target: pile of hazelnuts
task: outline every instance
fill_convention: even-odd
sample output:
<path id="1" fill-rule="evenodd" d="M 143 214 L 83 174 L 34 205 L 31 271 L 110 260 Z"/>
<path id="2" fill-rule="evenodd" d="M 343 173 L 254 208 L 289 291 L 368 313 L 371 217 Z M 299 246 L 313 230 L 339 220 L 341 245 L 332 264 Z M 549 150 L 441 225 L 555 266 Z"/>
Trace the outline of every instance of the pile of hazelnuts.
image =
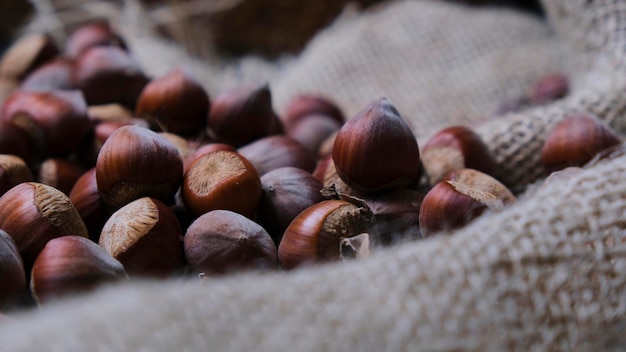
<path id="1" fill-rule="evenodd" d="M 62 51 L 48 35 L 29 35 L 19 39 L 0 61 L 0 87 L 10 87 L 0 104 L 0 309 L 45 302 L 92 289 L 104 283 L 131 278 L 162 278 L 185 275 L 208 278 L 246 270 L 286 270 L 307 265 L 368 256 L 371 249 L 447 232 L 463 226 L 486 211 L 496 211 L 516 201 L 513 192 L 491 175 L 497 164 L 484 142 L 467 126 L 451 126 L 437 133 L 420 149 L 411 127 L 387 98 L 376 99 L 347 121 L 338 106 L 328 98 L 312 94 L 295 94 L 280 117 L 273 110 L 269 85 L 243 85 L 223 92 L 212 99 L 189 72 L 179 68 L 153 80 L 145 75 L 118 33 L 103 21 L 82 26 L 69 36 Z M 557 126 L 544 151 L 544 162 L 556 169 L 582 164 L 598 151 L 621 142 L 618 136 L 596 117 L 581 113 Z M 584 147 L 568 145 L 561 135 L 574 133 L 589 141 Z"/>

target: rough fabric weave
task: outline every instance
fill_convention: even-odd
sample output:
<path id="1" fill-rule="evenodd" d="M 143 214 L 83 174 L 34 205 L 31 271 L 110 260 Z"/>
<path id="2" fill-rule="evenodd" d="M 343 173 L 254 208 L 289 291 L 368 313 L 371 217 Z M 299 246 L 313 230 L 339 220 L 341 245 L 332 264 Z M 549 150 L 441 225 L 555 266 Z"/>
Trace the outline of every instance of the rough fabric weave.
<path id="1" fill-rule="evenodd" d="M 569 179 L 522 196 L 519 202 L 501 212 L 488 214 L 450 236 L 439 236 L 386 249 L 365 260 L 289 272 L 260 275 L 251 274 L 216 280 L 156 282 L 125 284 L 27 313 L 0 324 L 2 351 L 107 351 L 114 350 L 151 351 L 245 350 L 288 351 L 515 350 L 622 350 L 626 344 L 626 181 L 626 155 L 596 164 Z M 272 72 L 272 88 L 279 108 L 297 91 L 317 91 L 335 97 L 349 115 L 380 95 L 388 96 L 411 121 L 419 139 L 452 122 L 476 125 L 497 158 L 502 179 L 510 185 L 523 187 L 542 176 L 538 153 L 548 130 L 571 111 L 586 110 L 597 114 L 620 132 L 625 132 L 626 2 L 619 0 L 544 0 L 549 22 L 506 10 L 474 9 L 432 1 L 394 1 L 357 17 L 341 21 L 319 35 L 303 54 L 281 68 L 252 60 L 240 62 L 240 76 L 196 63 L 212 90 Z M 572 93 L 563 100 L 496 119 L 487 118 L 502 98 L 522 94 L 536 76 L 557 69 L 567 72 L 573 81 Z M 145 40 L 136 53 L 148 67 L 150 50 L 168 47 L 160 42 Z M 252 67 L 266 67 L 268 71 L 246 71 Z M 156 73 L 167 65 L 152 65 Z"/>

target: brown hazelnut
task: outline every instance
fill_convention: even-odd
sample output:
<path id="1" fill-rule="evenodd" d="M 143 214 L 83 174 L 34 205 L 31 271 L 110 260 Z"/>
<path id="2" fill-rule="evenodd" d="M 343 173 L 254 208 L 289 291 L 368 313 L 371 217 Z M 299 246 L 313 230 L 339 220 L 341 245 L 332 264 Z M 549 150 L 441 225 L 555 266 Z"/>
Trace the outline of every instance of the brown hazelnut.
<path id="1" fill-rule="evenodd" d="M 353 243 L 342 241 L 364 233 L 374 236 L 375 219 L 370 210 L 342 200 L 327 200 L 315 204 L 301 212 L 290 224 L 284 234 L 278 248 L 279 264 L 286 269 L 290 269 L 300 266 L 339 260 L 342 255 L 343 246 L 351 252 L 368 251 L 369 242 L 366 240 Z M 366 244 L 365 248 L 356 248 L 359 244 Z"/>
<path id="2" fill-rule="evenodd" d="M 112 104 L 97 105 L 88 107 L 88 114 L 90 118 L 99 122 L 114 121 L 125 121 L 133 119 L 134 116 L 132 112 L 125 107 L 119 104 L 111 103 Z M 144 125 L 148 128 L 147 124 Z"/>
<path id="3" fill-rule="evenodd" d="M 582 166 L 589 161 L 597 154 L 603 150 L 610 147 L 621 143 L 620 137 L 616 132 L 597 117 L 588 113 L 581 112 L 568 115 L 553 128 L 546 137 L 541 153 L 541 158 L 543 165 L 547 172 L 551 172 L 559 170 L 569 166 Z"/>
<path id="4" fill-rule="evenodd" d="M 133 200 L 143 197 L 153 197 L 167 203 L 172 201 L 174 195 L 180 186 L 183 172 L 181 159 L 177 148 L 165 138 L 154 132 L 145 128 L 137 126 L 123 126 L 115 131 L 102 146 L 96 162 L 96 177 L 98 188 L 105 203 L 112 209 L 117 209 Z"/>
<path id="5" fill-rule="evenodd" d="M 22 159 L 26 163 L 30 165 L 34 160 L 35 156 L 35 146 L 29 135 L 22 129 L 8 122 L 0 121 L 0 154 L 14 155 Z"/>
<path id="6" fill-rule="evenodd" d="M 314 171 L 316 164 L 316 160 L 312 153 L 301 144 L 289 137 L 280 135 L 275 135 L 262 138 L 257 140 L 238 149 L 238 152 L 248 160 L 249 160 L 261 176 L 270 171 L 285 166 L 297 167 L 309 172 Z"/>
<path id="7" fill-rule="evenodd" d="M 35 181 L 33 175 L 27 164 L 20 158 L 14 155 L 0 154 L 0 196 L 19 183 Z"/>
<path id="8" fill-rule="evenodd" d="M 81 166 L 76 163 L 66 159 L 58 158 L 49 158 L 44 160 L 40 166 L 39 171 L 38 182 L 46 184 L 54 187 L 66 194 L 69 194 L 74 184 L 83 174 L 86 170 Z"/>
<path id="9" fill-rule="evenodd" d="M 177 219 L 173 212 L 162 202 L 154 198 L 145 197 L 133 201 L 116 211 L 107 221 L 104 226 L 99 239 L 99 244 L 104 250 L 123 264 L 129 275 L 166 277 L 181 271 L 184 262 L 182 238 L 183 234 Z"/>
<path id="10" fill-rule="evenodd" d="M 124 268 L 121 263 L 112 257 L 98 245 L 87 238 L 75 236 L 63 236 L 49 241 L 40 253 L 34 263 L 31 275 L 30 285 L 31 291 L 36 301 L 41 304 L 70 295 L 88 292 L 103 284 L 127 278 Z"/>
<path id="11" fill-rule="evenodd" d="M 448 180 L 462 183 L 472 188 L 487 192 L 492 194 L 506 206 L 515 202 L 516 198 L 509 188 L 493 177 L 483 172 L 474 169 L 466 168 L 462 168 L 454 171 L 447 175 L 445 179 Z"/>
<path id="12" fill-rule="evenodd" d="M 208 128 L 216 141 L 226 143 L 238 147 L 271 134 L 275 126 L 275 114 L 272 108 L 271 93 L 268 85 L 245 85 L 221 93 L 214 100 L 211 106 L 208 121 Z"/>
<path id="13" fill-rule="evenodd" d="M 0 198 L 0 228 L 7 232 L 15 242 L 24 263 L 26 273 L 29 273 L 33 263 L 39 253 L 48 241 L 54 238 L 67 235 L 74 235 L 88 238 L 87 228 L 67 196 L 53 187 L 35 182 L 27 182 L 19 184 L 8 191 Z"/>
<path id="14" fill-rule="evenodd" d="M 185 160 L 185 172 L 187 172 L 193 161 L 204 155 L 214 151 L 221 150 L 225 150 L 230 151 L 237 152 L 237 149 L 228 144 L 222 143 L 210 143 L 200 146 L 194 151 L 192 155 Z"/>
<path id="15" fill-rule="evenodd" d="M 362 192 L 374 192 L 393 189 L 413 187 L 417 185 L 421 172 L 420 156 L 417 142 L 410 127 L 389 100 L 383 98 L 373 102 L 345 123 L 339 131 L 335 140 L 332 154 L 337 173 L 346 184 Z"/>
<path id="16" fill-rule="evenodd" d="M 421 153 L 421 159 L 425 171 L 428 176 L 430 184 L 433 185 L 444 179 L 446 175 L 455 170 L 463 168 L 472 168 L 488 174 L 495 170 L 496 163 L 491 153 L 486 145 L 476 133 L 466 126 L 450 126 L 436 133 L 424 146 Z"/>
<path id="17" fill-rule="evenodd" d="M 299 142 L 315 156 L 320 157 L 320 148 L 327 139 L 341 128 L 341 124 L 326 115 L 316 114 L 308 115 L 299 120 L 299 122 L 290 129 L 288 136 Z"/>
<path id="18" fill-rule="evenodd" d="M 74 68 L 74 61 L 71 59 L 63 57 L 59 57 L 39 67 L 26 76 L 20 86 L 21 90 L 37 91 L 70 90 L 76 89 L 74 88 L 72 80 L 72 72 Z"/>
<path id="19" fill-rule="evenodd" d="M 89 132 L 92 126 L 87 114 L 87 108 L 82 94 L 77 91 L 58 91 L 42 92 L 16 91 L 3 103 L 0 109 L 0 118 L 5 122 L 11 123 L 21 128 L 30 136 L 41 155 L 60 156 L 74 151 Z"/>
<path id="20" fill-rule="evenodd" d="M 210 103 L 209 97 L 202 85 L 194 79 L 192 75 L 181 69 L 176 69 L 148 83 L 139 96 L 136 109 L 136 115 L 148 119 L 152 125 L 168 132 L 184 136 L 194 136 L 202 132 L 206 127 Z"/>
<path id="21" fill-rule="evenodd" d="M 83 220 L 88 230 L 89 237 L 93 242 L 98 242 L 102 229 L 110 214 L 100 195 L 97 186 L 95 168 L 91 168 L 78 178 L 71 190 L 69 194 L 69 198 L 80 216 Z"/>
<path id="22" fill-rule="evenodd" d="M 532 104 L 539 105 L 547 103 L 565 97 L 569 92 L 569 80 L 563 73 L 550 73 L 539 78 L 532 87 L 529 94 L 529 99 Z"/>
<path id="23" fill-rule="evenodd" d="M 134 111 L 138 97 L 149 80 L 137 62 L 125 51 L 116 47 L 109 47 L 97 46 L 86 51 L 77 58 L 72 76 L 73 85 L 83 92 L 88 105 L 99 105 L 111 103 L 118 103 Z"/>
<path id="24" fill-rule="evenodd" d="M 246 270 L 263 270 L 274 269 L 278 267 L 277 252 L 276 246 L 267 232 L 259 225 L 240 214 L 226 210 L 213 210 L 202 215 L 191 224 L 184 237 L 184 248 L 186 260 L 190 268 L 195 272 L 206 275 L 217 275 Z"/>
<path id="25" fill-rule="evenodd" d="M 324 200 L 320 192 L 322 188 L 322 184 L 309 173 L 301 169 L 293 167 L 282 167 L 271 171 L 265 174 L 261 178 L 261 182 L 263 189 L 263 193 L 259 207 L 258 214 L 258 221 L 268 232 L 276 244 L 279 244 L 284 232 L 294 218 L 305 209 Z"/>
<path id="26" fill-rule="evenodd" d="M 496 207 L 500 207 L 495 196 L 483 191 L 474 192 L 471 188 L 461 186 L 461 187 L 451 181 L 444 180 L 435 185 L 425 196 L 420 209 L 419 222 L 420 230 L 423 237 L 429 237 L 439 232 L 448 231 L 461 227 L 468 223 L 480 215 L 488 208 L 487 203 Z"/>
<path id="27" fill-rule="evenodd" d="M 230 210 L 241 214 L 252 219 L 260 201 L 262 190 L 260 178 L 256 170 L 248 160 L 236 152 L 220 150 L 206 154 L 195 160 L 185 174 L 181 191 L 184 204 L 195 216 L 199 216 L 209 211 L 219 209 Z"/>
<path id="28" fill-rule="evenodd" d="M 121 35 L 112 29 L 109 23 L 105 21 L 97 21 L 85 24 L 84 24 L 72 32 L 65 42 L 65 47 L 64 52 L 67 57 L 77 57 L 84 52 L 93 47 L 98 46 L 114 46 L 126 50 L 127 46 Z"/>
<path id="29" fill-rule="evenodd" d="M 45 34 L 34 33 L 20 37 L 2 56 L 0 63 L 0 77 L 17 81 L 21 80 L 29 73 L 38 67 L 52 59 L 60 53 L 54 41 L 49 35 Z"/>
<path id="30" fill-rule="evenodd" d="M 6 307 L 16 304 L 19 298 L 26 290 L 26 278 L 21 258 L 14 242 L 10 236 L 4 231 L 0 229 L 0 277 L 2 278 L 0 281 L 0 310 Z"/>
<path id="31" fill-rule="evenodd" d="M 340 126 L 344 123 L 345 118 L 339 107 L 329 98 L 321 95 L 313 94 L 301 94 L 293 97 L 288 103 L 285 109 L 282 119 L 288 134 L 291 134 L 294 127 L 299 124 L 301 120 L 305 118 L 309 115 L 321 115 L 326 116 L 335 121 Z"/>

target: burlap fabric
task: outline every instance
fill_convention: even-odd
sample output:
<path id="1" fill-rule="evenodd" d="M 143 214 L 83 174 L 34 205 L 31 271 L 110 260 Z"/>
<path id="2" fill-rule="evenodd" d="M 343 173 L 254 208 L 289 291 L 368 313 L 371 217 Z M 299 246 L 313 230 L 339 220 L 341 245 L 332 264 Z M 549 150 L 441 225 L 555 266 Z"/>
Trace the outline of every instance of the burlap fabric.
<path id="1" fill-rule="evenodd" d="M 626 345 L 626 223 L 623 218 L 626 210 L 626 155 L 596 164 L 568 180 L 521 195 L 519 202 L 499 213 L 488 214 L 450 236 L 439 236 L 382 250 L 366 260 L 342 263 L 284 273 L 242 275 L 220 280 L 129 283 L 26 313 L 0 325 L 2 351 L 139 351 L 258 350 L 277 351 L 520 350 L 623 350 Z M 419 139 L 450 123 L 464 123 L 476 126 L 498 159 L 502 180 L 516 188 L 536 181 L 542 176 L 538 153 L 547 131 L 571 110 L 592 111 L 624 133 L 626 2 L 619 0 L 544 0 L 548 22 L 507 10 L 473 9 L 438 2 L 398 1 L 374 8 L 371 12 L 341 21 L 317 37 L 301 55 L 279 65 L 246 58 L 234 66 L 195 65 L 212 91 L 247 79 L 270 79 L 278 111 L 290 96 L 300 91 L 317 91 L 335 97 L 349 115 L 380 95 L 388 96 L 411 121 Z M 557 69 L 567 72 L 573 81 L 572 93 L 562 101 L 494 119 L 488 117 L 502 98 L 521 94 L 539 74 Z M 155 53 L 169 44 L 137 39 L 136 54 L 157 73 L 167 65 L 154 62 Z"/>

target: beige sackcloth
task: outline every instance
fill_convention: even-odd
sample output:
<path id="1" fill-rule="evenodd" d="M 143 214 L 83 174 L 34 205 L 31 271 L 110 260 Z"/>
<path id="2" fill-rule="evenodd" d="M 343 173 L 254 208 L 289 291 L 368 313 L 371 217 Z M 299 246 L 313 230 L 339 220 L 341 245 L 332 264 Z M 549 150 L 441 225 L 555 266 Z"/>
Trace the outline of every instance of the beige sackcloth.
<path id="1" fill-rule="evenodd" d="M 129 282 L 20 314 L 0 324 L 0 351 L 10 351 L 421 351 L 472 350 L 477 351 L 626 350 L 626 155 L 595 164 L 568 180 L 540 189 L 528 187 L 517 203 L 499 213 L 488 214 L 449 236 L 438 236 L 385 249 L 364 260 L 271 274 L 245 274 L 222 279 Z M 151 74 L 158 75 L 181 63 L 194 69 L 211 94 L 245 81 L 269 80 L 278 113 L 297 92 L 318 92 L 333 97 L 349 116 L 383 95 L 389 98 L 412 124 L 420 145 L 440 127 L 460 123 L 475 126 L 498 159 L 500 179 L 518 191 L 539 182 L 543 175 L 538 154 L 547 132 L 570 111 L 580 110 L 594 112 L 622 134 L 626 129 L 626 0 L 544 0 L 545 20 L 509 9 L 473 8 L 440 1 L 389 1 L 357 15 L 345 15 L 318 35 L 299 56 L 272 63 L 246 57 L 233 63 L 208 62 L 183 56 L 172 44 L 153 40 L 147 30 L 125 28 L 133 52 Z M 496 118 L 490 116 L 503 99 L 523 95 L 533 81 L 542 74 L 558 70 L 571 77 L 571 95 L 557 102 Z M 120 14 L 121 24 L 137 16 L 136 8 L 128 4 Z"/>

